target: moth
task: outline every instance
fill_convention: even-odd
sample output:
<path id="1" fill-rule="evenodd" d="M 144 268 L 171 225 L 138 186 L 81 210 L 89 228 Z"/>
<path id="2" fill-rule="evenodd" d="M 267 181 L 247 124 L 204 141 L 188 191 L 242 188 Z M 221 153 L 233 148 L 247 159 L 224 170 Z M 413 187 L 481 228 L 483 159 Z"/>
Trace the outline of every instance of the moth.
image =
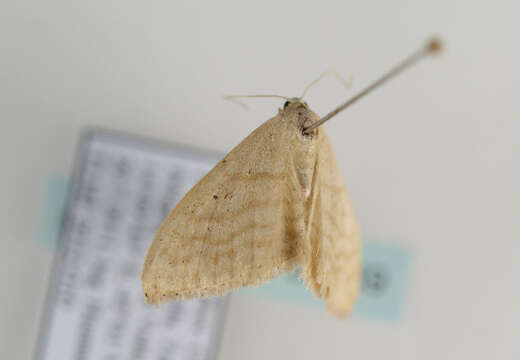
<path id="1" fill-rule="evenodd" d="M 439 40 L 431 40 L 388 73 L 321 119 L 301 97 L 288 99 L 278 113 L 255 130 L 231 151 L 185 195 L 162 223 L 148 251 L 142 273 L 142 286 L 146 303 L 157 304 L 168 300 L 189 299 L 220 295 L 244 286 L 259 285 L 300 266 L 303 282 L 318 297 L 323 298 L 330 313 L 342 317 L 351 312 L 360 291 L 361 263 L 360 229 L 329 139 L 322 124 L 373 89 L 428 54 L 439 52 L 440 46 Z"/>

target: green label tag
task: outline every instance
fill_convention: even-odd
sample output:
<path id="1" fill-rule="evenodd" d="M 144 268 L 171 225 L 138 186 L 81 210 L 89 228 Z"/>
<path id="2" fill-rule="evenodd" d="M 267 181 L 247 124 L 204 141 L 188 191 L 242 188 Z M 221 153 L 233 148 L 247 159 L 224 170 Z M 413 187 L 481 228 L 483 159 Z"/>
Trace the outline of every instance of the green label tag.
<path id="1" fill-rule="evenodd" d="M 363 245 L 363 275 L 362 290 L 354 309 L 353 315 L 367 317 L 393 323 L 398 322 L 402 317 L 408 277 L 408 271 L 411 255 L 407 248 L 399 246 L 365 241 Z M 265 296 L 273 296 L 298 303 L 315 305 L 325 308 L 322 300 L 318 299 L 308 290 L 298 277 L 299 273 L 295 272 L 278 278 L 270 282 L 255 288 L 244 288 L 239 292 Z"/>
<path id="2" fill-rule="evenodd" d="M 66 197 L 68 192 L 68 186 L 69 182 L 67 176 L 54 174 L 48 178 L 43 198 L 39 212 L 39 216 L 35 236 L 35 241 L 42 247 L 50 250 L 54 250 L 58 241 L 62 218 L 65 206 Z"/>

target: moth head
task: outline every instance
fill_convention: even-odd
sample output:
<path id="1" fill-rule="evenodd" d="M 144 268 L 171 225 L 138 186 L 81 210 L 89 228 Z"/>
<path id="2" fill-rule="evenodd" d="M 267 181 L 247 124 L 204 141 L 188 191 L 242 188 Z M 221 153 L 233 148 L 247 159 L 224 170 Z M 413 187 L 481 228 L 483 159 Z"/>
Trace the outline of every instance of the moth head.
<path id="1" fill-rule="evenodd" d="M 289 105 L 294 104 L 302 104 L 306 106 L 308 106 L 307 103 L 300 98 L 289 98 L 291 99 L 286 99 L 288 100 L 284 103 L 283 107 L 284 111 Z"/>
<path id="2" fill-rule="evenodd" d="M 313 131 L 308 134 L 303 134 L 303 131 L 310 126 L 315 122 L 319 120 L 319 116 L 311 110 L 306 102 L 299 98 L 291 98 L 284 103 L 282 112 L 284 117 L 290 122 L 295 124 L 296 127 L 301 131 L 302 135 L 308 137 L 312 137 L 315 135 L 315 131 Z"/>

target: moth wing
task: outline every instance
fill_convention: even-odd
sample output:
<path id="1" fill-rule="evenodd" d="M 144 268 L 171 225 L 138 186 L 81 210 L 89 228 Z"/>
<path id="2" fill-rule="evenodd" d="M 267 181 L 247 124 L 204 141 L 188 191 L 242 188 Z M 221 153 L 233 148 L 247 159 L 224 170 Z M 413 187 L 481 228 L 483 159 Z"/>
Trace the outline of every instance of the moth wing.
<path id="1" fill-rule="evenodd" d="M 142 272 L 142 285 L 147 303 L 159 303 L 165 300 L 202 297 L 222 294 L 242 286 L 259 284 L 275 277 L 281 273 L 293 269 L 301 260 L 301 242 L 305 234 L 303 193 L 292 190 L 297 188 L 297 180 L 292 169 L 292 162 L 289 139 L 284 138 L 288 134 L 279 114 L 254 131 L 236 147 L 188 192 L 162 223 L 149 249 Z"/>
<path id="2" fill-rule="evenodd" d="M 311 192 L 312 201 L 311 203 L 308 238 L 306 243 L 302 269 L 303 278 L 307 286 L 314 292 L 316 296 L 324 298 L 329 311 L 338 316 L 343 316 L 349 313 L 352 309 L 359 292 L 361 273 L 361 246 L 359 228 L 354 212 L 347 194 L 343 179 L 329 139 L 324 130 L 320 129 L 319 142 L 315 172 L 315 179 Z"/>

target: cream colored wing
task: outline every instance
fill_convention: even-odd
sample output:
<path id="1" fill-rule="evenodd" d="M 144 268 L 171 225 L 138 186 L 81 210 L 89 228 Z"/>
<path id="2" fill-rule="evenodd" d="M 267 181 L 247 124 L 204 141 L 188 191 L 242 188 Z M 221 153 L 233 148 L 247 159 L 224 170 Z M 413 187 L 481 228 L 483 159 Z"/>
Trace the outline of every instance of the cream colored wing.
<path id="1" fill-rule="evenodd" d="M 294 171 L 294 155 L 290 148 L 292 143 L 288 138 L 295 130 L 289 131 L 280 114 L 259 127 L 235 148 L 189 191 L 163 222 L 148 251 L 142 274 L 142 285 L 147 303 L 157 303 L 171 299 L 194 298 L 222 294 L 241 286 L 258 284 L 273 278 L 283 272 L 293 269 L 301 260 L 301 243 L 305 233 L 304 206 L 305 200 Z"/>
<path id="2" fill-rule="evenodd" d="M 352 309 L 359 292 L 361 272 L 361 249 L 359 229 L 355 215 L 349 200 L 341 174 L 328 137 L 323 129 L 321 129 L 319 139 L 315 172 L 315 180 L 312 185 L 308 235 L 305 245 L 302 273 L 305 283 L 318 296 L 324 298 L 329 311 L 338 316 L 347 315 Z"/>

